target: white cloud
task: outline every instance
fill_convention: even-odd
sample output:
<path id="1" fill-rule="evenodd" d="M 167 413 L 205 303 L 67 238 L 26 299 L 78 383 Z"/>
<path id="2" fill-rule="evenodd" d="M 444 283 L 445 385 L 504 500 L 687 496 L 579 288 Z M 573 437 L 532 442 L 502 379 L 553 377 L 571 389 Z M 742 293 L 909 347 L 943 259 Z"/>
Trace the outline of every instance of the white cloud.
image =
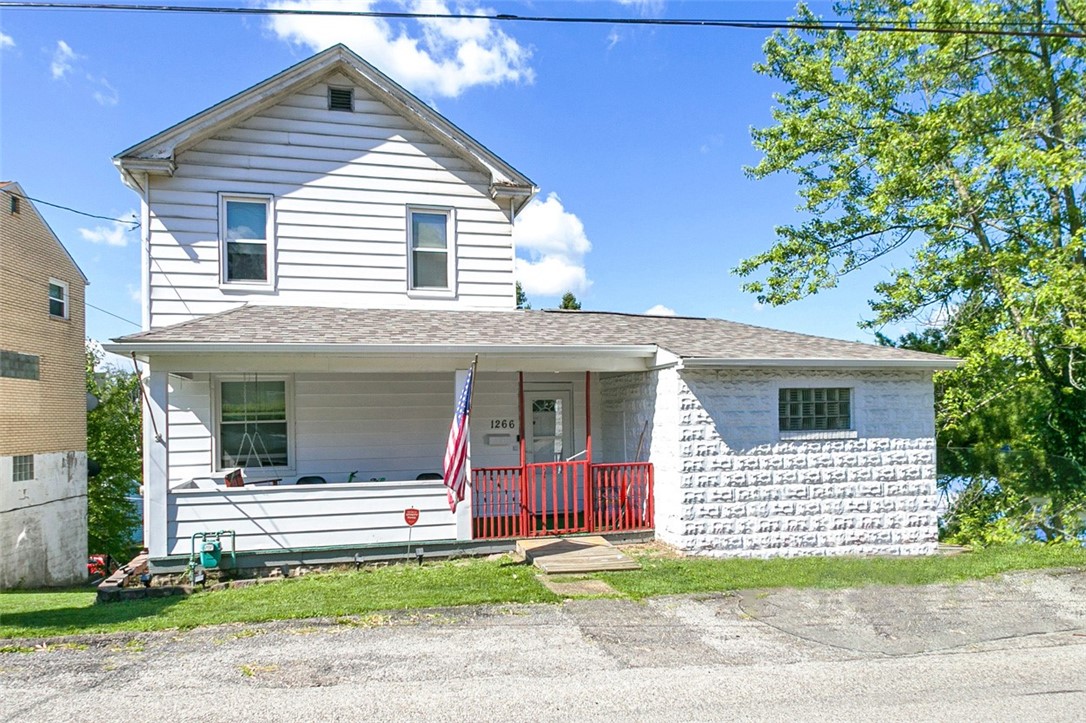
<path id="1" fill-rule="evenodd" d="M 79 228 L 78 231 L 83 239 L 92 243 L 118 247 L 126 246 L 130 240 L 135 238 L 134 228 L 130 223 L 113 222 L 108 225 L 99 225 L 93 228 Z M 137 219 L 135 211 L 130 211 L 127 215 Z"/>
<path id="2" fill-rule="evenodd" d="M 616 29 L 612 29 L 609 33 L 607 37 L 607 43 L 608 41 L 607 50 L 610 51 L 623 39 L 621 34 Z"/>
<path id="3" fill-rule="evenodd" d="M 633 8 L 641 17 L 658 17 L 662 15 L 666 5 L 665 0 L 616 0 L 620 5 Z"/>
<path id="4" fill-rule="evenodd" d="M 88 73 L 87 80 L 95 87 L 92 91 L 92 96 L 99 105 L 106 106 L 114 106 L 118 104 L 119 98 L 118 91 L 108 81 L 105 77 L 94 77 Z"/>
<path id="5" fill-rule="evenodd" d="M 268 26 L 279 39 L 315 50 L 322 50 L 337 43 L 343 43 L 412 91 L 422 95 L 454 97 L 475 85 L 494 85 L 506 82 L 532 82 L 535 74 L 529 64 L 531 52 L 489 20 L 443 19 L 424 19 L 411 24 L 367 17 L 275 15 L 269 19 Z M 366 11 L 376 8 L 377 0 L 267 0 L 265 7 L 300 10 L 343 10 Z M 443 0 L 406 0 L 406 10 L 423 13 L 448 13 L 453 11 Z M 455 11 L 488 15 L 489 9 L 466 3 L 455 6 Z"/>
<path id="6" fill-rule="evenodd" d="M 56 49 L 54 51 L 51 66 L 51 71 L 53 79 L 58 80 L 63 79 L 66 74 L 71 71 L 74 61 L 79 57 L 73 50 L 69 44 L 63 40 L 58 40 Z"/>
<path id="7" fill-rule="evenodd" d="M 676 316 L 676 310 L 661 304 L 656 304 L 644 312 L 645 315 L 664 316 Z"/>
<path id="8" fill-rule="evenodd" d="M 516 248 L 527 256 L 516 259 L 516 274 L 525 292 L 550 296 L 570 291 L 582 293 L 592 285 L 585 271 L 584 257 L 592 248 L 581 221 L 576 215 L 565 210 L 557 194 L 551 192 L 544 201 L 536 199 L 521 211 L 514 226 L 513 237 Z"/>
<path id="9" fill-rule="evenodd" d="M 142 303 L 142 294 L 141 290 L 138 286 L 131 284 L 127 284 L 126 287 L 130 300 L 136 303 Z"/>
<path id="10" fill-rule="evenodd" d="M 0 49 L 6 48 L 10 48 L 15 47 L 16 44 L 12 36 L 6 34 L 0 31 Z"/>

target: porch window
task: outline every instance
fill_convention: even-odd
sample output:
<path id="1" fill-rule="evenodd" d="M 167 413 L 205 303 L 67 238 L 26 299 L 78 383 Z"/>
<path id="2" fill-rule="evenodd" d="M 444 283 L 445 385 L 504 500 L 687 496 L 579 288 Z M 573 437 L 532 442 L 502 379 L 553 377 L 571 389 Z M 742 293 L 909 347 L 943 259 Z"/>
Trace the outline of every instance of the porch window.
<path id="1" fill-rule="evenodd" d="M 780 388 L 779 393 L 779 428 L 781 432 L 802 431 L 847 430 L 852 429 L 851 402 L 851 390 L 847 388 Z"/>
<path id="2" fill-rule="evenodd" d="M 289 468 L 292 462 L 290 451 L 289 380 L 284 378 L 260 379 L 219 380 L 219 411 L 218 444 L 220 469 L 247 468 Z"/>
<path id="3" fill-rule="evenodd" d="M 222 280 L 224 284 L 271 285 L 274 281 L 273 216 L 271 198 L 264 196 L 222 196 L 220 204 L 220 230 L 222 266 Z"/>
<path id="4" fill-rule="evenodd" d="M 455 263 L 455 224 L 452 209 L 408 208 L 407 216 L 409 255 L 409 289 L 416 292 L 444 294 L 451 294 L 454 289 Z"/>

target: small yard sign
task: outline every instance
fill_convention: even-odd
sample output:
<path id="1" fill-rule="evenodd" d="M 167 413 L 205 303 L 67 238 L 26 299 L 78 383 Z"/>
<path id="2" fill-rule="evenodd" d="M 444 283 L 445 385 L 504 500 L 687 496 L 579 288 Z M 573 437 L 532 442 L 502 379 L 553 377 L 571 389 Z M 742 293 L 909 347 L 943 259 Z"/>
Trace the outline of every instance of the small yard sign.
<path id="1" fill-rule="evenodd" d="M 411 507 L 404 510 L 404 518 L 407 525 L 411 526 L 415 525 L 419 518 L 419 509 Z"/>

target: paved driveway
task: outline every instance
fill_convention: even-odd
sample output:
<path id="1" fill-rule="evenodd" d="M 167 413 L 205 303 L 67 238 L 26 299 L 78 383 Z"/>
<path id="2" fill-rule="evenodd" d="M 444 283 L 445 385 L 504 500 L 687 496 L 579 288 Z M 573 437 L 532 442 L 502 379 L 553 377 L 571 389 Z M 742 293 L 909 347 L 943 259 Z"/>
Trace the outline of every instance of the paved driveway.
<path id="1" fill-rule="evenodd" d="M 1019 573 L 998 580 L 919 588 L 869 588 L 839 591 L 784 591 L 664 598 L 638 603 L 625 600 L 574 600 L 561 605 L 499 606 L 397 614 L 339 622 L 326 620 L 216 627 L 185 632 L 102 637 L 81 641 L 89 646 L 0 655 L 0 719 L 41 721 L 100 720 L 539 720 L 912 719 L 955 718 L 963 720 L 1019 719 L 1082 720 L 1086 710 L 1086 573 Z"/>

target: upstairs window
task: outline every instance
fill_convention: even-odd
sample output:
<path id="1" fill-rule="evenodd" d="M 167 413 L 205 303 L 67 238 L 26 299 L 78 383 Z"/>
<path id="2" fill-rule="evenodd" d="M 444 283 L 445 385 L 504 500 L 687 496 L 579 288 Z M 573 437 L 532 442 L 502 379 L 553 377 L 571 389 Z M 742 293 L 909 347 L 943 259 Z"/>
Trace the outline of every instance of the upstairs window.
<path id="1" fill-rule="evenodd" d="M 409 276 L 409 286 L 412 291 L 452 294 L 454 285 L 453 280 L 455 273 L 455 226 L 451 209 L 410 208 L 408 212 Z"/>
<path id="2" fill-rule="evenodd" d="M 20 214 L 20 198 L 15 195 L 10 195 L 10 210 L 11 214 Z"/>
<path id="3" fill-rule="evenodd" d="M 271 285 L 274 280 L 273 270 L 272 221 L 272 209 L 271 198 L 264 196 L 222 196 L 220 207 L 220 231 L 222 262 L 222 280 L 224 284 L 236 284 Z"/>
<path id="4" fill-rule="evenodd" d="M 68 318 L 69 303 L 68 286 L 65 282 L 54 279 L 50 279 L 48 287 L 48 298 L 49 312 L 50 316 L 57 318 L 64 319 Z"/>
<path id="5" fill-rule="evenodd" d="M 781 432 L 844 430 L 852 430 L 851 390 L 847 388 L 780 388 L 779 393 L 779 428 Z"/>

